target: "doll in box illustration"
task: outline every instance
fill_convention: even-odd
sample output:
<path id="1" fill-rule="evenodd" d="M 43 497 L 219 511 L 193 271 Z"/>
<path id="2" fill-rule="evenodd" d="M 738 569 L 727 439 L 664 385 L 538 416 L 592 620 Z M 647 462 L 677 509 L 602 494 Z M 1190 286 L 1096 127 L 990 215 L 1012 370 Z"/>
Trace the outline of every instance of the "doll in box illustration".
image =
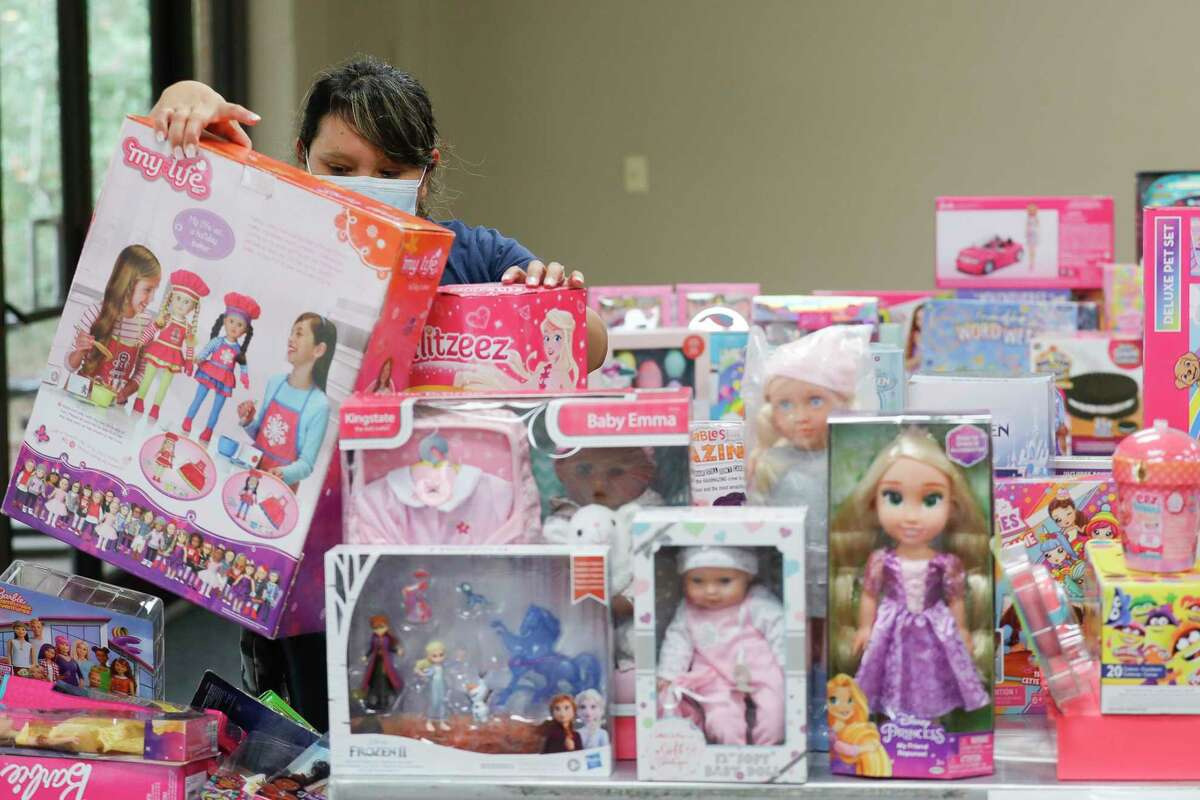
<path id="1" fill-rule="evenodd" d="M 268 381 L 262 406 L 257 408 L 251 400 L 238 405 L 239 421 L 262 454 L 258 469 L 272 473 L 295 491 L 300 481 L 312 474 L 324 438 L 331 406 L 324 390 L 337 344 L 337 328 L 331 321 L 316 313 L 305 312 L 296 319 L 288 336 L 286 356 L 292 370 L 288 373 L 274 376 Z"/>
<path id="2" fill-rule="evenodd" d="M 455 387 L 470 391 L 507 390 L 519 389 L 557 392 L 574 390 L 578 385 L 579 369 L 575 359 L 575 337 L 576 321 L 574 316 L 562 309 L 552 309 L 547 312 L 540 325 L 544 360 L 539 360 L 534 353 L 523 355 L 511 349 L 506 365 L 515 377 L 511 377 L 492 366 L 477 367 L 455 374 Z"/>
<path id="3" fill-rule="evenodd" d="M 191 376 L 194 368 L 194 351 L 201 299 L 209 295 L 209 288 L 199 274 L 180 268 L 171 273 L 166 295 L 155 323 L 157 332 L 153 339 L 143 350 L 141 356 L 145 366 L 145 375 L 138 388 L 133 411 L 140 414 L 144 411 L 145 399 L 157 382 L 157 390 L 153 397 L 149 417 L 152 421 L 158 419 L 160 408 L 175 375 L 182 371 Z"/>
<path id="4" fill-rule="evenodd" d="M 549 705 L 551 721 L 547 723 L 548 731 L 541 750 L 543 754 L 552 753 L 575 752 L 583 750 L 583 742 L 579 731 L 574 728 L 577 710 L 575 701 L 570 694 L 559 694 L 552 698 Z"/>
<path id="5" fill-rule="evenodd" d="M 374 711 L 388 711 L 394 703 L 396 698 L 404 690 L 404 682 L 394 665 L 393 657 L 398 658 L 403 657 L 404 649 L 399 639 L 390 632 L 390 620 L 384 615 L 374 615 L 369 620 L 372 635 L 366 654 L 362 657 L 366 665 L 363 678 L 362 690 L 365 694 L 364 702 L 367 709 Z"/>
<path id="6" fill-rule="evenodd" d="M 830 548 L 838 552 L 841 564 L 866 563 L 858 607 L 857 626 L 849 640 L 850 658 L 861 658 L 854 680 L 867 700 L 869 711 L 894 718 L 902 714 L 931 721 L 956 709 L 970 711 L 987 706 L 992 701 L 972 658 L 977 648 L 967 622 L 967 606 L 988 607 L 986 580 L 971 581 L 987 566 L 990 528 L 962 473 L 931 435 L 916 428 L 906 430 L 880 451 L 844 503 L 830 526 Z M 856 566 L 839 567 L 853 579 Z"/>
<path id="7" fill-rule="evenodd" d="M 250 389 L 249 375 L 246 360 L 249 345 L 254 333 L 252 322 L 260 316 L 261 310 L 258 303 L 251 297 L 230 291 L 224 298 L 226 309 L 214 322 L 209 341 L 197 356 L 195 378 L 197 385 L 196 392 L 182 424 L 182 431 L 191 433 L 193 422 L 209 392 L 213 394 L 213 403 L 204 428 L 199 437 L 201 442 L 209 442 L 224 405 L 239 381 L 243 389 Z"/>
<path id="8" fill-rule="evenodd" d="M 827 688 L 827 722 L 830 730 L 831 748 L 836 757 L 845 763 L 855 765 L 855 774 L 867 777 L 892 777 L 892 762 L 881 741 L 878 727 L 870 721 L 867 701 L 862 691 L 849 675 L 839 674 L 828 681 Z"/>
<path id="9" fill-rule="evenodd" d="M 694 717 L 697 706 L 703 715 L 702 725 L 709 743 L 727 745 L 778 745 L 784 741 L 785 709 L 784 682 L 784 610 L 781 602 L 767 588 L 754 582 L 759 572 L 758 556 L 754 549 L 718 546 L 684 547 L 677 556 L 677 570 L 681 577 L 684 596 L 665 632 L 659 654 L 657 684 L 665 708 L 675 707 L 685 716 Z M 748 713 L 747 702 L 753 702 L 753 724 Z"/>
<path id="10" fill-rule="evenodd" d="M 123 405 L 138 388 L 146 364 L 141 358 L 143 349 L 153 340 L 158 330 L 151 315 L 146 311 L 158 288 L 161 278 L 161 265 L 153 253 L 142 245 L 134 244 L 126 247 L 119 253 L 105 288 L 101 302 L 86 308 L 75 327 L 75 337 L 66 359 L 67 368 L 112 390 L 118 404 Z"/>

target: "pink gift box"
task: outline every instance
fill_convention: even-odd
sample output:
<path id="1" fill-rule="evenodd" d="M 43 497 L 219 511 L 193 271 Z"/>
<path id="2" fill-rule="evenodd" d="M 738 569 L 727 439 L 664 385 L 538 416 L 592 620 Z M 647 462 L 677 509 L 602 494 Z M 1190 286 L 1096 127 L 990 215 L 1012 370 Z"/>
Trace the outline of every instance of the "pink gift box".
<path id="1" fill-rule="evenodd" d="M 0 795 L 27 800 L 159 800 L 196 800 L 210 770 L 218 765 L 216 759 L 205 759 L 183 764 L 97 760 L 73 757 L 11 755 L 0 756 Z"/>

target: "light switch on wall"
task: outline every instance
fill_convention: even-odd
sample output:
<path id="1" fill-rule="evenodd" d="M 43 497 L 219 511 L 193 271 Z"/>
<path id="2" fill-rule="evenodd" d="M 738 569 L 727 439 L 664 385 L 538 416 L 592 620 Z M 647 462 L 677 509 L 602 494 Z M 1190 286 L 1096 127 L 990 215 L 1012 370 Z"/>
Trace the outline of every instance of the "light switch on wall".
<path id="1" fill-rule="evenodd" d="M 626 155 L 624 161 L 624 184 L 626 192 L 632 194 L 644 194 L 649 192 L 648 163 L 648 157 L 639 153 L 635 155 Z"/>

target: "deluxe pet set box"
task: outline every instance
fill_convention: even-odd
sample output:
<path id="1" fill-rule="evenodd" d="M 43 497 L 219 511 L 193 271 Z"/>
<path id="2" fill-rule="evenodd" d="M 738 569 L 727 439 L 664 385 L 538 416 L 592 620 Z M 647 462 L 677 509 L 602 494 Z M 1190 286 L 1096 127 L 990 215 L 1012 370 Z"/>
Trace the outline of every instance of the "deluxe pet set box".
<path id="1" fill-rule="evenodd" d="M 126 121 L 66 302 L 24 441 L 17 456 L 3 511 L 16 519 L 265 635 L 279 629 L 334 448 L 340 402 L 389 362 L 404 377 L 453 238 L 447 231 L 240 148 L 206 139 L 193 158 L 173 159 L 144 119 Z M 381 311 L 390 324 L 372 339 Z"/>

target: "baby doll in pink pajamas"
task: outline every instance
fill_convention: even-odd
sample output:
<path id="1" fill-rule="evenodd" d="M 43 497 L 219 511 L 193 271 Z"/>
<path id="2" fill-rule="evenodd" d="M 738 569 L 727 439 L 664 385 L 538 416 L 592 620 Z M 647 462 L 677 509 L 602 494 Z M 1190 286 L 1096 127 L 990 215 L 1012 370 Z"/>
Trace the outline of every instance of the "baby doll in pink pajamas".
<path id="1" fill-rule="evenodd" d="M 676 557 L 684 595 L 664 635 L 658 659 L 658 689 L 669 701 L 672 696 L 697 703 L 703 711 L 705 732 L 709 743 L 731 745 L 777 745 L 784 741 L 785 715 L 784 674 L 784 610 L 780 600 L 764 587 L 753 583 L 758 573 L 758 558 L 752 549 L 717 546 L 684 547 Z M 747 698 L 755 705 L 755 722 L 751 730 L 747 718 Z"/>

